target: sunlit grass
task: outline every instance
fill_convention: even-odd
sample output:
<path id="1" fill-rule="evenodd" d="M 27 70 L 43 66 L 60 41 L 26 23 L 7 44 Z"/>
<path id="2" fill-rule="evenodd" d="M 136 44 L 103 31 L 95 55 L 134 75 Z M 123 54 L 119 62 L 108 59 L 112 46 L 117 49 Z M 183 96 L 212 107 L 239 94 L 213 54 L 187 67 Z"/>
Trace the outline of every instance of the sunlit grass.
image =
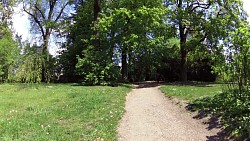
<path id="1" fill-rule="evenodd" d="M 18 140 L 43 141 L 56 140 L 54 141 L 85 140 L 116 140 L 116 128 L 119 120 L 124 110 L 123 109 L 125 101 L 125 96 L 130 90 L 130 88 L 124 87 L 105 87 L 97 86 L 93 87 L 73 86 L 70 84 L 42 84 L 38 85 L 34 84 L 33 85 L 17 84 L 1 84 L 0 89 L 0 140 Z"/>
<path id="2" fill-rule="evenodd" d="M 160 90 L 166 94 L 167 96 L 180 98 L 186 100 L 191 101 L 195 100 L 199 98 L 215 96 L 213 95 L 218 94 L 222 92 L 222 84 L 213 84 L 189 85 L 182 85 L 172 84 L 168 84 L 166 85 L 161 86 Z"/>

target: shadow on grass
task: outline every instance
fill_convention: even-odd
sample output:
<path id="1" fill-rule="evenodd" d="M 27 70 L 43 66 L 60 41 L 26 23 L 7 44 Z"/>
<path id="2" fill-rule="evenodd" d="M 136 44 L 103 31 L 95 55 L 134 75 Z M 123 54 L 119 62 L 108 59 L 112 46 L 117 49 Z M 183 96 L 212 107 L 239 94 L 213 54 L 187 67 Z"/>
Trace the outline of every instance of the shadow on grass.
<path id="1" fill-rule="evenodd" d="M 148 88 L 160 86 L 160 83 L 153 81 L 148 81 L 144 82 L 135 82 L 132 84 L 136 85 L 135 89 L 146 88 Z"/>
<path id="2" fill-rule="evenodd" d="M 86 86 L 82 83 L 72 83 L 71 86 Z"/>
<path id="3" fill-rule="evenodd" d="M 231 138 L 230 133 L 230 132 L 223 129 L 222 128 L 222 124 L 220 121 L 219 117 L 215 116 L 213 113 L 213 109 L 216 108 L 216 105 L 212 105 L 215 103 L 212 103 L 212 98 L 210 97 L 204 97 L 206 98 L 198 99 L 196 100 L 191 103 L 190 103 L 185 107 L 187 111 L 196 112 L 197 110 L 197 113 L 193 118 L 198 120 L 205 119 L 205 120 L 204 124 L 208 125 L 207 130 L 211 130 L 216 128 L 221 130 L 215 135 L 213 136 L 207 136 L 207 141 L 233 141 L 237 139 Z"/>
<path id="4" fill-rule="evenodd" d="M 102 86 L 117 87 L 123 87 L 130 88 L 131 90 L 132 86 L 130 83 L 118 83 L 103 85 L 87 85 L 83 83 L 72 83 L 71 86 Z"/>
<path id="5" fill-rule="evenodd" d="M 229 132 L 223 129 L 222 130 L 222 125 L 220 121 L 219 117 L 218 117 L 211 115 L 211 109 L 206 109 L 204 106 L 204 104 L 210 104 L 209 101 L 210 100 L 206 100 L 206 98 L 204 98 L 200 100 L 196 100 L 192 103 L 190 103 L 184 108 L 187 110 L 192 112 L 196 112 L 197 110 L 197 114 L 192 118 L 198 120 L 205 119 L 205 120 L 204 124 L 208 125 L 207 130 L 211 130 L 217 128 L 215 129 L 220 129 L 220 130 L 216 135 L 212 136 L 207 136 L 207 141 L 233 141 L 236 139 L 231 138 Z M 206 102 L 208 103 L 204 103 L 204 101 Z"/>
<path id="6" fill-rule="evenodd" d="M 210 84 L 214 84 L 216 83 L 206 82 L 196 82 L 188 81 L 186 82 L 175 82 L 167 83 L 163 83 L 161 84 L 168 85 L 173 85 L 186 86 L 184 85 L 189 86 L 204 87 L 212 87 L 214 86 Z"/>

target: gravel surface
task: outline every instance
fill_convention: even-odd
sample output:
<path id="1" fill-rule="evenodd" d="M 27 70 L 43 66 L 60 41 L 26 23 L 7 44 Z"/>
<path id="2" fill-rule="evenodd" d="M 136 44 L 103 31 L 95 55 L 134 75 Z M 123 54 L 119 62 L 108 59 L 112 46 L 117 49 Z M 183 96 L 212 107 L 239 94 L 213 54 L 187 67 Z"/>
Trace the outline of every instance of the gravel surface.
<path id="1" fill-rule="evenodd" d="M 145 87 L 139 87 L 131 91 L 127 96 L 126 107 L 125 106 L 126 112 L 123 117 L 118 128 L 118 141 L 203 141 L 210 140 L 208 141 L 217 140 L 222 140 L 217 137 L 217 133 L 219 132 L 219 129 L 208 129 L 208 125 L 203 124 L 201 120 L 194 119 L 194 113 L 189 112 L 179 106 L 175 104 L 170 100 L 164 96 L 164 94 L 160 91 L 158 86 L 147 86 Z"/>

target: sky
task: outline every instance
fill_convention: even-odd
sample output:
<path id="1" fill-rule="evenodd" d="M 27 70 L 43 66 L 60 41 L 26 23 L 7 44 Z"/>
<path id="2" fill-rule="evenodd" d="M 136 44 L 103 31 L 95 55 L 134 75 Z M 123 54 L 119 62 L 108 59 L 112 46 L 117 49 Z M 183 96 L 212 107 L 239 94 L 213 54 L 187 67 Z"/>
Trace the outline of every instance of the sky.
<path id="1" fill-rule="evenodd" d="M 243 5 L 245 10 L 246 10 L 249 16 L 250 16 L 250 0 L 243 0 L 244 5 Z"/>
<path id="2" fill-rule="evenodd" d="M 27 40 L 31 42 L 35 42 L 33 41 L 32 40 L 32 36 L 29 31 L 30 31 L 29 27 L 30 24 L 28 20 L 28 16 L 27 14 L 20 11 L 21 7 L 16 7 L 15 10 L 15 12 L 13 20 L 13 24 L 15 31 L 19 34 L 17 35 L 22 35 L 22 37 L 23 41 Z M 58 48 L 55 43 L 51 43 L 50 45 L 49 52 L 54 55 L 55 55 L 58 49 Z M 244 6 L 244 8 L 247 12 L 250 17 L 250 0 L 243 0 Z M 249 20 L 250 22 L 250 19 Z"/>
<path id="3" fill-rule="evenodd" d="M 25 14 L 27 13 L 21 11 L 22 7 L 21 6 L 23 5 L 19 5 L 19 6 L 14 8 L 15 14 L 14 12 L 13 21 L 13 26 L 16 32 L 20 37 L 21 34 L 23 42 L 24 41 L 28 40 L 31 44 L 36 42 L 38 41 L 34 38 L 31 37 L 33 37 L 31 33 L 30 35 L 30 23 L 28 19 L 28 14 Z M 58 54 L 57 51 L 59 50 L 55 42 L 51 41 L 50 42 L 49 51 L 52 55 L 56 55 Z"/>

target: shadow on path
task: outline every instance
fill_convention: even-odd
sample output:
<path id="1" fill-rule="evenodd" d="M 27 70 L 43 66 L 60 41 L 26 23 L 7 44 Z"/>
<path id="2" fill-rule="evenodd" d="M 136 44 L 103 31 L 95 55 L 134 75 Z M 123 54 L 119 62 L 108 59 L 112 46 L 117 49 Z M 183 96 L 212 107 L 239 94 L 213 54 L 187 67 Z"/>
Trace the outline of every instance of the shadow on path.
<path id="1" fill-rule="evenodd" d="M 160 86 L 160 83 L 153 81 L 148 81 L 144 82 L 134 82 L 133 84 L 135 85 L 135 89 L 146 88 L 148 88 Z"/>
<path id="2" fill-rule="evenodd" d="M 224 129 L 223 131 L 222 126 L 220 120 L 216 117 L 215 116 L 209 117 L 204 111 L 200 110 L 194 117 L 193 115 L 193 119 L 199 120 L 206 119 L 206 122 L 203 123 L 206 125 L 208 125 L 207 130 L 211 130 L 216 128 L 222 130 L 220 131 L 215 135 L 213 136 L 207 136 L 207 140 L 205 141 L 235 141 L 235 139 L 230 139 L 230 134 L 228 134 Z M 193 105 L 191 104 L 189 104 L 184 108 L 188 111 L 195 112 L 194 108 L 193 110 Z"/>

